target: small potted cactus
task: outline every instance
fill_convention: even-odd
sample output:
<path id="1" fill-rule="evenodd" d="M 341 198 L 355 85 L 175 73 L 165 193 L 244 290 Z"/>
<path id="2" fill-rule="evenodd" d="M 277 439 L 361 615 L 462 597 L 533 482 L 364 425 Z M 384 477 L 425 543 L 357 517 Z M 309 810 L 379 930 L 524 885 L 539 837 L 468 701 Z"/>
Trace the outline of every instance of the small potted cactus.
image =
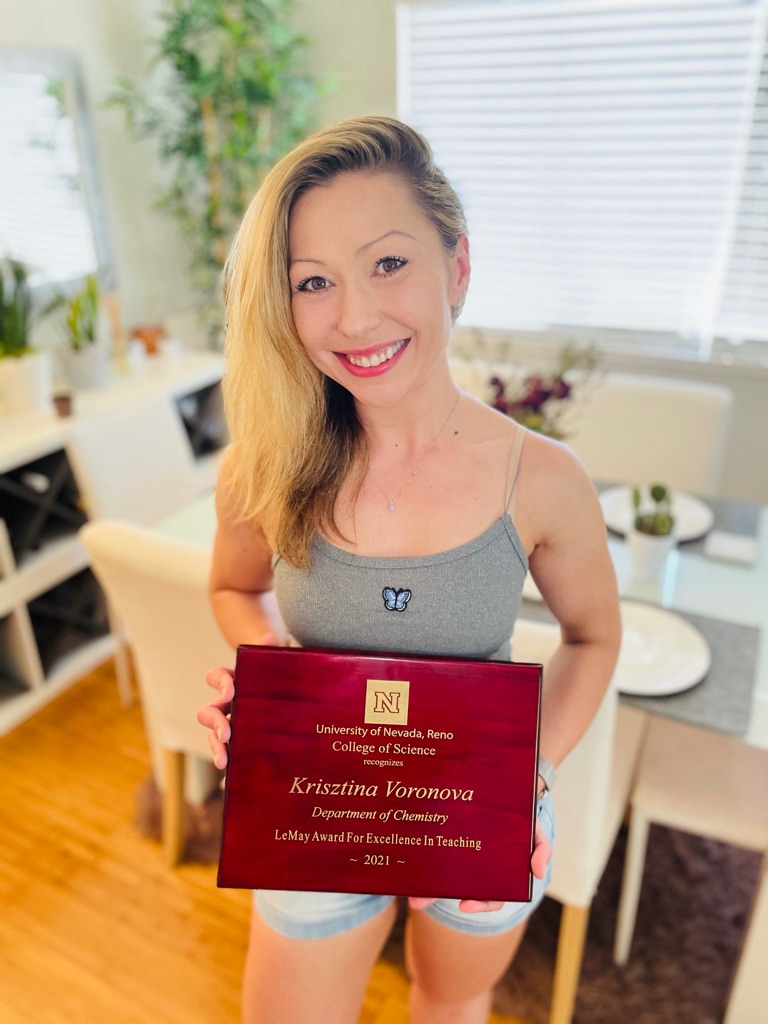
<path id="1" fill-rule="evenodd" d="M 660 581 L 670 553 L 675 544 L 674 529 L 674 518 L 671 505 L 671 494 L 665 485 L 658 483 L 646 488 L 632 487 L 633 511 L 633 528 L 630 532 L 628 540 L 635 578 L 648 582 Z"/>

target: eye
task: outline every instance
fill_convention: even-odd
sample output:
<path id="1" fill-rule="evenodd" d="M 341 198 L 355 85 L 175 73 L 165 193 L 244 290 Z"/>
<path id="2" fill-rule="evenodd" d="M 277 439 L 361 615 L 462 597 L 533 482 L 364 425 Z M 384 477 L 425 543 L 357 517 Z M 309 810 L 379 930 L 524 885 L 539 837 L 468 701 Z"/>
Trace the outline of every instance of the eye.
<path id="1" fill-rule="evenodd" d="M 389 256 L 378 260 L 376 263 L 376 268 L 381 271 L 384 276 L 391 275 L 406 265 L 408 261 L 406 259 L 394 256 Z"/>
<path id="2" fill-rule="evenodd" d="M 329 282 L 324 278 L 316 275 L 307 278 L 298 283 L 295 288 L 296 292 L 315 294 L 329 289 Z"/>

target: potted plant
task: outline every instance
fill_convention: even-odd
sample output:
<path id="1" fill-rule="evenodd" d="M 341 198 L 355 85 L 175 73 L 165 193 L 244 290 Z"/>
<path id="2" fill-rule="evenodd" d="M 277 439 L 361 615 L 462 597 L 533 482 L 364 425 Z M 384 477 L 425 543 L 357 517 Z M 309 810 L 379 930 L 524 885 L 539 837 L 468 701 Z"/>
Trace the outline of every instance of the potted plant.
<path id="1" fill-rule="evenodd" d="M 29 342 L 33 320 L 33 306 L 27 268 L 23 263 L 11 257 L 0 261 L 0 407 L 8 413 L 51 412 L 52 375 L 48 353 L 36 351 Z"/>
<path id="2" fill-rule="evenodd" d="M 100 296 L 98 280 L 95 274 L 88 274 L 81 289 L 68 298 L 60 293 L 47 307 L 46 314 L 64 307 L 64 327 L 66 340 L 63 357 L 66 373 L 72 388 L 85 389 L 103 387 L 109 382 L 110 373 L 109 362 L 109 347 L 100 340 Z"/>
<path id="3" fill-rule="evenodd" d="M 665 485 L 657 483 L 647 488 L 633 487 L 632 496 L 634 514 L 632 526 L 628 540 L 635 578 L 649 582 L 658 581 L 662 576 L 669 555 L 675 543 L 674 530 L 674 517 L 672 513 L 670 492 Z"/>

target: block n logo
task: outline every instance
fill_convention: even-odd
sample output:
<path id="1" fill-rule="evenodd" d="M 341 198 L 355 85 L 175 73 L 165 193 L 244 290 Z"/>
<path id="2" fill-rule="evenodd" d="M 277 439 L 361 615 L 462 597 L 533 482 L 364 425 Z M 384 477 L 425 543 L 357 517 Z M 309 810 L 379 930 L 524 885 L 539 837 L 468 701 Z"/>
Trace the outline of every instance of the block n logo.
<path id="1" fill-rule="evenodd" d="M 406 725 L 408 721 L 409 689 L 410 681 L 368 679 L 367 684 L 364 722 L 372 724 Z"/>

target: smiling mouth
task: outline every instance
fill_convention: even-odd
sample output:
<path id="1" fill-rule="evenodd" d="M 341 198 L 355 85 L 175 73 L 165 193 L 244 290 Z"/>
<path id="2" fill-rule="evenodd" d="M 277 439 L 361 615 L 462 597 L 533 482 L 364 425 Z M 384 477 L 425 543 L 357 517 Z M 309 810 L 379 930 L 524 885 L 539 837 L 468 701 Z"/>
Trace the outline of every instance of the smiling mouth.
<path id="1" fill-rule="evenodd" d="M 367 368 L 379 366 L 389 361 L 407 344 L 410 339 L 403 339 L 393 344 L 386 346 L 381 349 L 366 356 L 357 356 L 343 353 L 339 353 L 353 365 L 360 368 Z"/>

